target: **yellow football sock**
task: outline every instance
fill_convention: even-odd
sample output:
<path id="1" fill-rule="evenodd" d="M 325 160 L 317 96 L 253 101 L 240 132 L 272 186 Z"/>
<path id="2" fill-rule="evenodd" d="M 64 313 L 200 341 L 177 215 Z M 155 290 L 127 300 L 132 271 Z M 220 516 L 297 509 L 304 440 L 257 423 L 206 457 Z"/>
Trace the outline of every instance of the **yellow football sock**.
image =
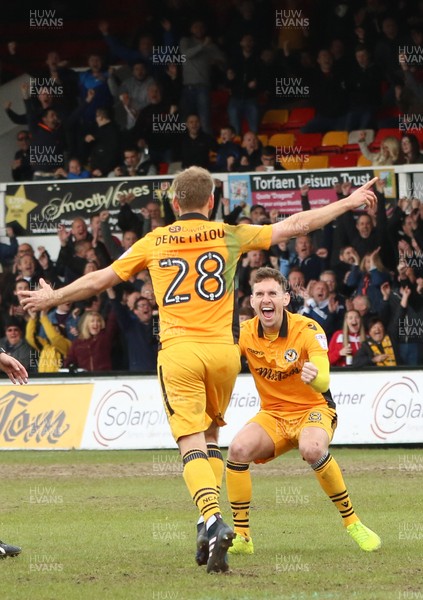
<path id="1" fill-rule="evenodd" d="M 360 520 L 355 513 L 347 491 L 341 471 L 335 459 L 328 452 L 312 465 L 311 465 L 315 473 L 321 487 L 333 502 L 343 518 L 343 525 L 346 527 Z"/>
<path id="2" fill-rule="evenodd" d="M 220 495 L 221 488 L 223 479 L 224 467 L 223 457 L 221 452 L 217 444 L 213 443 L 207 443 L 207 451 L 209 464 L 211 465 L 213 472 L 215 476 L 218 495 Z"/>
<path id="3" fill-rule="evenodd" d="M 231 507 L 235 532 L 243 536 L 247 539 L 250 537 L 249 520 L 249 514 L 252 495 L 252 482 L 248 463 L 237 463 L 228 460 L 226 466 L 226 480 L 227 492 Z"/>
<path id="4" fill-rule="evenodd" d="M 217 489 L 216 488 L 216 479 L 206 454 L 202 450 L 194 449 L 187 452 L 183 457 L 183 463 L 184 467 L 183 476 L 186 484 L 193 500 L 203 517 L 205 522 L 213 515 L 220 512 Z"/>

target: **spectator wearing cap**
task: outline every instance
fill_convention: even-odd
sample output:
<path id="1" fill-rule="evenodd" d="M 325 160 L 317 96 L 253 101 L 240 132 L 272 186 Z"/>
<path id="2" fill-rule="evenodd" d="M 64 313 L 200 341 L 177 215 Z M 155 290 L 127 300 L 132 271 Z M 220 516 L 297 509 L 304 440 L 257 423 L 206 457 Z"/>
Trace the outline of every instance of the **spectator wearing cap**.
<path id="1" fill-rule="evenodd" d="M 21 362 L 28 372 L 32 372 L 36 371 L 36 367 L 37 361 L 32 360 L 34 356 L 28 343 L 26 342 L 24 337 L 25 327 L 24 321 L 16 317 L 9 317 L 6 322 L 5 331 L 5 336 L 0 339 L 0 347 L 4 349 L 9 355 Z"/>

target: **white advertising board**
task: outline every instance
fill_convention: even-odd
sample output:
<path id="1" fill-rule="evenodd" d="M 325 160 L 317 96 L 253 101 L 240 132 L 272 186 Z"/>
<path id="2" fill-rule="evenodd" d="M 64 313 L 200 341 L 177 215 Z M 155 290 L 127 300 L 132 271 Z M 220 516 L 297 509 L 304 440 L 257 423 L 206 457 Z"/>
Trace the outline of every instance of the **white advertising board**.
<path id="1" fill-rule="evenodd" d="M 386 444 L 423 443 L 423 371 L 388 371 L 356 373 L 352 371 L 348 373 L 333 373 L 331 377 L 331 391 L 337 405 L 338 426 L 333 439 L 334 444 Z M 153 376 L 127 382 L 123 379 L 96 381 L 80 448 L 128 449 L 133 448 L 145 449 L 174 448 L 175 444 L 171 435 L 161 400 L 159 384 Z M 260 402 L 252 377 L 248 375 L 240 375 L 237 380 L 225 419 L 228 425 L 221 430 L 220 442 L 222 446 L 227 446 L 241 427 L 259 410 Z"/>

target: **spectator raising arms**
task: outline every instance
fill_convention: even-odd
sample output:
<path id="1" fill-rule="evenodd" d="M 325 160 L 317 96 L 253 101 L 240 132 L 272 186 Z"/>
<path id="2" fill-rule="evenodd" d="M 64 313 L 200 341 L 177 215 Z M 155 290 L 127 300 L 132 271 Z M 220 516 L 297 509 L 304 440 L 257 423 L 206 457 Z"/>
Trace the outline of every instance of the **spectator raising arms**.
<path id="1" fill-rule="evenodd" d="M 26 330 L 26 340 L 29 345 L 39 352 L 38 365 L 38 373 L 50 373 L 57 372 L 63 365 L 63 360 L 66 356 L 72 342 L 61 334 L 59 326 L 52 323 L 49 318 L 46 312 L 42 311 L 38 313 L 34 311 L 29 311 L 30 318 L 27 323 Z"/>
<path id="2" fill-rule="evenodd" d="M 369 160 L 372 162 L 372 165 L 388 165 L 399 164 L 400 144 L 398 139 L 393 136 L 386 136 L 381 142 L 380 151 L 376 153 L 370 152 L 366 142 L 366 135 L 365 131 L 361 131 L 360 136 L 358 141 L 361 153 Z"/>

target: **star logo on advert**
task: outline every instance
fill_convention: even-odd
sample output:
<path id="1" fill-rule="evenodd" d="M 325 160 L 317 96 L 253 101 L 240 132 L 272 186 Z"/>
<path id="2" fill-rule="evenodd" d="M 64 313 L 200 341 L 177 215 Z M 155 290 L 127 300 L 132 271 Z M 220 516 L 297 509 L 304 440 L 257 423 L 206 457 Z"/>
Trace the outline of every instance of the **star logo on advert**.
<path id="1" fill-rule="evenodd" d="M 376 437 L 382 440 L 387 440 L 389 436 L 393 436 L 404 428 L 407 424 L 411 424 L 414 419 L 422 418 L 423 414 L 423 406 L 420 400 L 420 393 L 417 385 L 415 381 L 409 377 L 403 375 L 400 380 L 388 382 L 378 391 L 372 404 L 373 412 L 373 423 L 371 423 L 371 430 Z"/>

